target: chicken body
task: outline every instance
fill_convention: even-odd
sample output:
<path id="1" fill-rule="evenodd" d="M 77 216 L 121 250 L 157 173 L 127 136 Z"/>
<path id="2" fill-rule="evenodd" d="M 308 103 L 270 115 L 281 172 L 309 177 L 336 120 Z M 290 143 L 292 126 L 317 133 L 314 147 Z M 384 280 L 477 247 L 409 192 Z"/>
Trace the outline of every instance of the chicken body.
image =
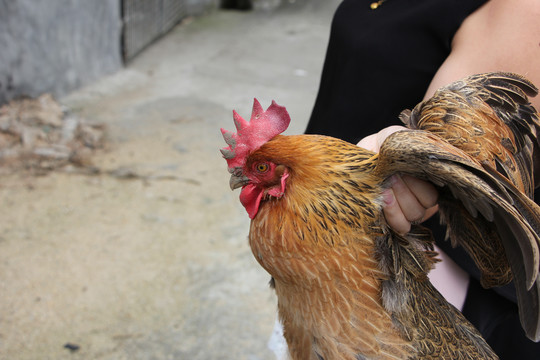
<path id="1" fill-rule="evenodd" d="M 429 282 L 426 275 L 434 261 L 429 234 L 416 229 L 417 233 L 403 238 L 388 229 L 382 216 L 382 192 L 386 182 L 376 173 L 377 155 L 340 140 L 319 136 L 302 135 L 298 136 L 278 136 L 264 145 L 250 157 L 249 162 L 270 161 L 283 165 L 290 171 L 287 183 L 286 195 L 279 199 L 268 197 L 251 223 L 249 241 L 254 255 L 261 265 L 272 275 L 278 300 L 279 313 L 293 359 L 489 359 L 495 357 L 477 332 L 456 309 L 446 303 Z M 392 247 L 399 248 L 401 264 L 383 264 L 380 260 L 389 258 Z M 391 269 L 395 266 L 401 267 L 400 279 L 397 283 Z M 446 317 L 439 316 L 442 310 Z M 430 344 L 440 345 L 430 348 Z"/>
<path id="2" fill-rule="evenodd" d="M 467 250 L 482 272 L 482 284 L 487 287 L 503 285 L 514 279 L 516 285 L 522 324 L 529 337 L 537 341 L 540 337 L 539 271 L 540 209 L 530 198 L 536 185 L 533 174 L 538 165 L 536 132 L 540 127 L 537 113 L 528 103 L 526 94 L 533 95 L 536 90 L 528 81 L 516 75 L 491 73 L 470 77 L 440 90 L 433 98 L 420 104 L 411 112 L 404 113 L 403 120 L 411 130 L 394 133 L 385 140 L 378 155 L 335 138 L 313 135 L 281 136 L 289 120 L 284 109 L 274 103 L 264 113 L 257 101 L 249 124 L 234 114 L 239 134 L 223 133 L 230 147 L 222 151 L 229 164 L 232 188 L 242 187 L 240 199 L 252 219 L 249 235 L 249 242 L 255 258 L 271 274 L 278 301 L 278 310 L 292 359 L 330 360 L 339 359 L 491 359 L 498 358 L 471 324 L 433 288 L 426 276 L 436 260 L 431 232 L 416 225 L 404 236 L 391 231 L 382 215 L 383 191 L 389 187 L 388 178 L 395 174 L 406 174 L 430 181 L 439 187 L 441 218 L 447 225 L 451 241 Z"/>

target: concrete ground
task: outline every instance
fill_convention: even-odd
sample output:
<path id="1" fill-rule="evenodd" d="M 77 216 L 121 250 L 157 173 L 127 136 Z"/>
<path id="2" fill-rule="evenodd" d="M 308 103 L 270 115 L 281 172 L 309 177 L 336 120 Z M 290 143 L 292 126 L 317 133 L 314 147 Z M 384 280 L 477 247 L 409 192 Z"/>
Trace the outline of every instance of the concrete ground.
<path id="1" fill-rule="evenodd" d="M 238 193 L 229 191 L 227 167 L 218 150 L 225 146 L 218 128 L 233 129 L 232 108 L 249 119 L 253 97 L 257 97 L 266 108 L 273 99 L 288 108 L 293 121 L 288 133 L 303 132 L 316 95 L 332 14 L 339 0 L 287 1 L 276 9 L 246 12 L 220 11 L 184 22 L 121 71 L 60 100 L 68 108 L 86 118 L 108 124 L 110 145 L 92 159 L 101 172 L 92 176 L 74 172 L 55 172 L 37 178 L 20 173 L 0 176 L 0 359 L 275 359 L 267 345 L 275 320 L 276 298 L 267 285 L 269 278 L 252 257 L 247 241 L 248 217 L 238 200 Z"/>

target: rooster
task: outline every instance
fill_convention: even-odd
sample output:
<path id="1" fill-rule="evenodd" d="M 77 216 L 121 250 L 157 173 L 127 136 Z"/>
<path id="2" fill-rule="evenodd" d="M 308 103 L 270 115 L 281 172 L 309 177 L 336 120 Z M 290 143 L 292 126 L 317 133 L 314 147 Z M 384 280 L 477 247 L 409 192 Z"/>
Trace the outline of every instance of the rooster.
<path id="1" fill-rule="evenodd" d="M 237 133 L 221 130 L 228 147 L 221 150 L 231 174 L 230 187 L 234 189 L 241 187 L 240 200 L 251 219 L 249 243 L 255 258 L 269 274 L 278 299 L 278 312 L 292 359 L 328 360 L 343 359 L 493 359 L 497 357 L 478 332 L 429 282 L 427 275 L 437 260 L 431 233 L 417 224 L 405 236 L 394 231 L 387 225 L 382 212 L 383 194 L 394 174 L 405 174 L 429 181 L 438 187 L 441 219 L 448 225 L 448 236 L 454 245 L 463 246 L 481 269 L 483 286 L 490 287 L 515 282 L 521 321 L 528 336 L 536 342 L 540 339 L 539 278 L 540 209 L 531 199 L 537 185 L 533 173 L 540 165 L 536 155 L 540 145 L 536 135 L 540 127 L 539 116 L 526 97 L 536 95 L 538 89 L 522 76 L 506 73 L 489 73 L 469 77 L 438 90 L 433 97 L 402 113 L 401 118 L 409 129 L 394 133 L 385 140 L 377 154 L 338 139 L 316 135 L 280 135 L 289 126 L 290 118 L 285 108 L 273 102 L 265 111 L 255 98 L 250 122 L 233 112 Z"/>

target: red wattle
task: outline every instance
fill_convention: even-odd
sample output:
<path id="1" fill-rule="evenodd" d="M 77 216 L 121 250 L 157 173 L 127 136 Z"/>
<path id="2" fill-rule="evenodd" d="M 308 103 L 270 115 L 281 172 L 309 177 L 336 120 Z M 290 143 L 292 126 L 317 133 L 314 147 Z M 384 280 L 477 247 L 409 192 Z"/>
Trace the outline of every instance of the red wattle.
<path id="1" fill-rule="evenodd" d="M 256 216 L 261 200 L 263 196 L 263 191 L 259 188 L 252 184 L 246 184 L 242 189 L 240 196 L 240 200 L 242 204 L 245 208 L 247 212 L 251 220 Z"/>

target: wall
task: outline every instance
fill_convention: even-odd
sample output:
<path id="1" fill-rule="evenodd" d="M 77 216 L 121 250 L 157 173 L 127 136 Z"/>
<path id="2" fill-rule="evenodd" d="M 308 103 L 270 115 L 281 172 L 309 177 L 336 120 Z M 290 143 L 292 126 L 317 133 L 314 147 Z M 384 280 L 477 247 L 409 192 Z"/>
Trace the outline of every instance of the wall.
<path id="1" fill-rule="evenodd" d="M 121 68 L 122 64 L 120 49 L 121 25 L 119 0 L 102 0 L 98 1 L 72 0 L 39 1 L 31 0 L 0 0 L 0 66 L 0 104 L 20 95 L 36 96 L 44 92 L 51 92 L 58 96 Z"/>
<path id="2" fill-rule="evenodd" d="M 33 97 L 45 92 L 49 92 L 58 97 L 116 71 L 123 66 L 122 51 L 122 27 L 121 0 L 101 0 L 97 1 L 77 0 L 38 1 L 32 0 L 0 0 L 0 105 L 20 95 L 27 95 Z M 176 0 L 185 3 L 186 15 L 200 13 L 209 7 L 215 6 L 216 0 Z"/>

